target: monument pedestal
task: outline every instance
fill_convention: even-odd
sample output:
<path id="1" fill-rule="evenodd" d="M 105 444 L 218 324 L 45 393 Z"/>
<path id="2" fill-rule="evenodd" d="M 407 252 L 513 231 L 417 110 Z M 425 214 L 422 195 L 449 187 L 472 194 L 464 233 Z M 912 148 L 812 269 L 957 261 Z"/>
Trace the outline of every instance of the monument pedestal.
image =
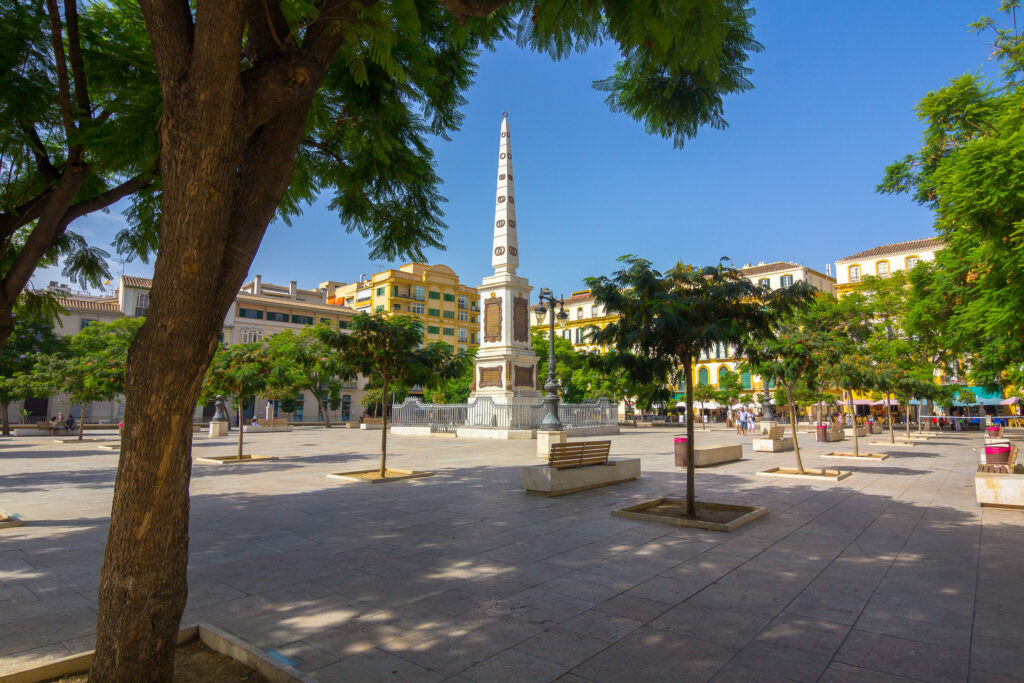
<path id="1" fill-rule="evenodd" d="M 536 432 L 537 456 L 547 458 L 549 455 L 552 444 L 563 443 L 567 442 L 567 433 L 563 430 L 551 431 L 538 429 Z"/>
<path id="2" fill-rule="evenodd" d="M 218 437 L 225 436 L 228 434 L 229 422 L 211 422 L 209 424 L 209 437 Z"/>

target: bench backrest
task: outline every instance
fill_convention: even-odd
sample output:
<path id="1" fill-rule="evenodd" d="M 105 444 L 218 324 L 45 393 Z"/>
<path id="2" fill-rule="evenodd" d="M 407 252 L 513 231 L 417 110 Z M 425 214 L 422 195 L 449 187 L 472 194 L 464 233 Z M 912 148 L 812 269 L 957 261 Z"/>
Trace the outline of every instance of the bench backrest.
<path id="1" fill-rule="evenodd" d="M 784 438 L 786 427 L 783 425 L 772 425 L 767 431 L 768 439 L 775 440 Z"/>
<path id="2" fill-rule="evenodd" d="M 556 443 L 551 445 L 548 465 L 553 468 L 560 469 L 582 467 L 594 465 L 601 465 L 607 463 L 611 441 L 593 441 L 590 442 Z"/>

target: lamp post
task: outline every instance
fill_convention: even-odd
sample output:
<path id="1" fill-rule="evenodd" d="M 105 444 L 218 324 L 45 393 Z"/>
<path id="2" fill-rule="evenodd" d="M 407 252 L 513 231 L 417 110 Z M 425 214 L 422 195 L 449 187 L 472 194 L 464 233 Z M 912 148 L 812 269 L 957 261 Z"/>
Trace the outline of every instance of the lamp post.
<path id="1" fill-rule="evenodd" d="M 549 304 L 551 313 L 549 320 L 549 352 L 547 381 L 544 387 L 547 392 L 543 399 L 545 413 L 540 426 L 547 431 L 561 431 L 563 426 L 558 416 L 559 398 L 557 394 L 559 387 L 556 377 L 556 366 L 554 332 L 555 321 L 557 317 L 560 327 L 564 327 L 569 316 L 564 309 L 564 300 L 555 298 L 549 288 L 542 288 L 539 293 L 539 306 L 534 310 L 538 324 L 542 324 L 548 311 L 545 307 L 545 301 Z"/>

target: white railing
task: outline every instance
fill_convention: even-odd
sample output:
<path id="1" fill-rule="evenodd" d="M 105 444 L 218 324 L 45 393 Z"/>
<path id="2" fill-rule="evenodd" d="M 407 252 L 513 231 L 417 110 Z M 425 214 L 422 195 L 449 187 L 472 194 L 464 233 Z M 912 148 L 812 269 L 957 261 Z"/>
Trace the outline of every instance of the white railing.
<path id="1" fill-rule="evenodd" d="M 488 397 L 481 397 L 469 404 L 425 404 L 418 398 L 408 397 L 403 403 L 392 405 L 392 425 L 429 426 L 433 432 L 453 432 L 460 426 L 488 429 L 536 429 L 540 424 L 544 415 L 543 403 L 539 400 L 531 403 L 501 404 Z M 604 397 L 580 404 L 559 404 L 559 417 L 566 429 L 617 425 L 617 408 Z"/>

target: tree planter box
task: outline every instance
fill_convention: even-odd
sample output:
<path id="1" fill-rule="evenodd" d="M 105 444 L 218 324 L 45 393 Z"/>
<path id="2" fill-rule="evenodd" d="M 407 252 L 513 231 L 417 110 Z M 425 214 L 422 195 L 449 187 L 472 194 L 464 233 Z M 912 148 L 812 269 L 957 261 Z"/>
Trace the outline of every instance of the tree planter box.
<path id="1" fill-rule="evenodd" d="M 878 434 L 882 433 L 882 424 L 874 422 L 870 426 L 870 430 L 869 430 L 871 434 Z"/>
<path id="2" fill-rule="evenodd" d="M 238 662 L 257 672 L 272 683 L 314 683 L 314 679 L 294 668 L 271 658 L 265 652 L 227 632 L 205 623 L 201 623 L 179 630 L 177 642 L 179 646 L 198 640 L 212 650 Z M 5 673 L 2 677 L 3 683 L 36 683 L 86 673 L 92 662 L 94 650 L 56 660 L 47 664 L 25 668 Z"/>
<path id="3" fill-rule="evenodd" d="M 283 424 L 265 425 L 261 424 L 244 426 L 244 433 L 290 432 L 294 429 L 286 423 L 288 422 L 283 422 Z"/>
<path id="4" fill-rule="evenodd" d="M 544 465 L 529 466 L 520 468 L 521 478 L 521 487 L 530 495 L 559 496 L 590 489 L 632 481 L 640 477 L 641 473 L 640 459 L 610 458 L 606 464 L 572 468 L 558 469 Z"/>
<path id="5" fill-rule="evenodd" d="M 846 436 L 845 431 L 837 430 L 825 430 L 825 442 L 835 442 L 844 440 Z"/>
<path id="6" fill-rule="evenodd" d="M 857 460 L 862 459 L 868 459 L 883 460 L 892 457 L 888 454 L 868 453 L 862 453 L 858 455 L 854 455 L 853 453 L 832 452 L 821 455 L 822 457 L 829 458 L 841 458 Z"/>
<path id="7" fill-rule="evenodd" d="M 856 435 L 859 437 L 863 437 L 867 435 L 867 430 L 863 427 L 856 427 Z M 853 436 L 853 427 L 849 428 L 844 428 L 843 432 L 845 436 L 852 438 Z"/>
<path id="8" fill-rule="evenodd" d="M 799 473 L 796 468 L 775 467 L 768 470 L 757 472 L 756 475 L 773 476 L 778 476 L 791 478 L 811 480 L 826 483 L 835 483 L 852 475 L 852 472 L 843 472 L 838 470 L 834 470 L 813 468 L 804 468 L 804 473 Z"/>
<path id="9" fill-rule="evenodd" d="M 765 438 L 757 439 L 753 439 L 753 451 L 758 452 L 780 452 L 793 450 L 793 441 L 792 437 L 782 437 L 784 438 L 772 439 Z"/>
<path id="10" fill-rule="evenodd" d="M 195 461 L 208 464 L 226 464 L 269 461 L 279 459 L 273 456 L 267 456 L 244 454 L 240 460 L 237 455 L 227 456 L 208 456 L 195 458 Z"/>
<path id="11" fill-rule="evenodd" d="M 379 478 L 379 468 L 365 470 L 328 474 L 326 478 L 337 479 L 343 479 L 351 481 L 361 481 L 365 483 L 381 483 L 433 476 L 434 472 L 421 472 L 405 470 L 399 470 L 387 468 L 385 478 Z"/>
<path id="12" fill-rule="evenodd" d="M 694 447 L 694 467 L 705 467 L 723 463 L 737 461 L 742 458 L 742 446 L 738 444 L 728 445 L 717 444 L 703 447 Z"/>
<path id="13" fill-rule="evenodd" d="M 995 507 L 1015 509 L 1024 509 L 1024 473 L 993 473 L 978 471 L 975 476 L 976 498 L 980 506 L 987 507 Z"/>
<path id="14" fill-rule="evenodd" d="M 611 512 L 612 516 L 671 525 L 717 531 L 730 532 L 769 513 L 767 508 L 702 502 L 695 501 L 696 517 L 685 517 L 686 500 L 666 497 L 649 501 Z"/>

